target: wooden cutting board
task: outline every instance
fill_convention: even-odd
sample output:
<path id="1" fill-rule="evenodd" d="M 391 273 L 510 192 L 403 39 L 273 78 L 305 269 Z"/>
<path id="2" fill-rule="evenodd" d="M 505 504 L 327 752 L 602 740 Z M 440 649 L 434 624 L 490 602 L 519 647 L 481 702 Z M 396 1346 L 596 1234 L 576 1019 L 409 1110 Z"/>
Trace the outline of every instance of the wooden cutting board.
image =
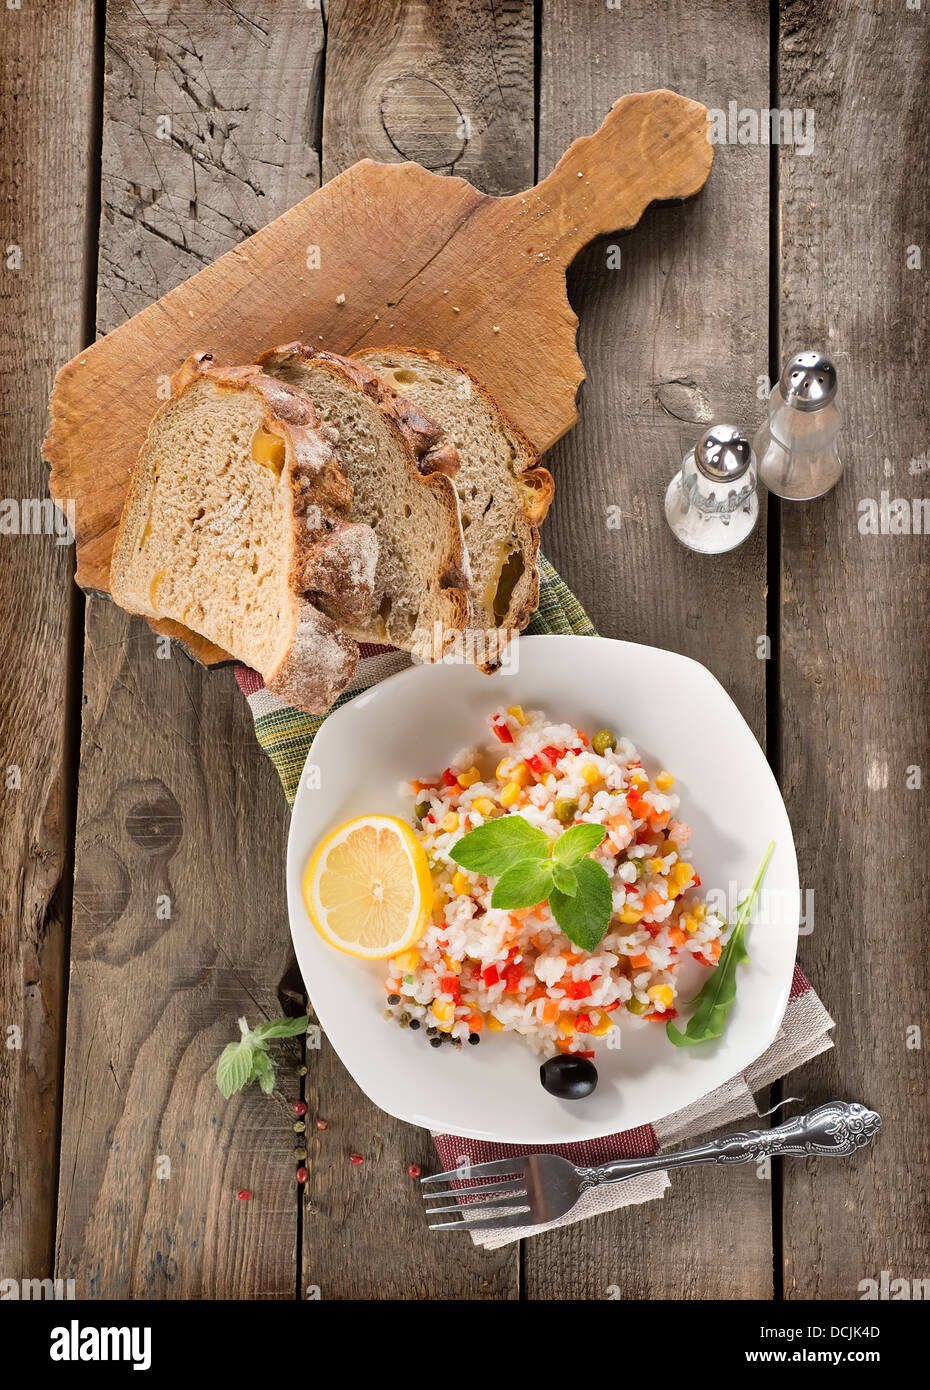
<path id="1" fill-rule="evenodd" d="M 413 163 L 384 165 L 362 160 L 73 359 L 58 373 L 51 401 L 51 425 L 42 450 L 51 465 L 50 493 L 74 518 L 78 584 L 107 592 L 111 550 L 129 476 L 152 416 L 166 395 L 168 375 L 194 350 L 208 350 L 223 364 L 245 363 L 270 346 L 298 339 L 345 354 L 363 346 L 414 345 L 436 349 L 472 369 L 542 451 L 576 421 L 575 395 L 585 373 L 575 347 L 576 318 L 567 301 L 564 272 L 581 248 L 598 234 L 632 227 L 650 202 L 692 196 L 704 185 L 713 159 L 704 106 L 662 89 L 619 99 L 596 134 L 576 140 L 546 179 L 527 191 L 500 199 L 482 193 L 461 179 L 436 175 Z M 206 662 L 224 657 L 215 647 L 187 643 Z"/>

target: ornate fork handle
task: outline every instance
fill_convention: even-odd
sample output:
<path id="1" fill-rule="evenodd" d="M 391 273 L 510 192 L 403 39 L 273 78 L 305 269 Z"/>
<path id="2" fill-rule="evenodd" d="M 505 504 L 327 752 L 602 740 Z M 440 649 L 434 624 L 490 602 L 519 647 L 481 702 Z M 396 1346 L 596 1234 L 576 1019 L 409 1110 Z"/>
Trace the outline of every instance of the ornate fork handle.
<path id="1" fill-rule="evenodd" d="M 578 1169 L 583 1189 L 619 1181 L 641 1174 L 703 1163 L 725 1164 L 742 1163 L 782 1155 L 847 1157 L 868 1143 L 881 1128 L 882 1120 L 878 1113 L 858 1103 L 832 1101 L 770 1129 L 745 1131 L 724 1136 L 691 1148 L 639 1159 L 621 1159 L 596 1167 Z"/>

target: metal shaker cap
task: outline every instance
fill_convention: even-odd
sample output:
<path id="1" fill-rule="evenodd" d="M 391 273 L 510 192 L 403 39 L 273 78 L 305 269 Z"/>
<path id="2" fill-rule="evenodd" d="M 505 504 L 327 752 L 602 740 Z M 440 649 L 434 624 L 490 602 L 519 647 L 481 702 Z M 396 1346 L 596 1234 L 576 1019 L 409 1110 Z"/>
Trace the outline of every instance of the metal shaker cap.
<path id="1" fill-rule="evenodd" d="M 790 406 L 803 412 L 813 412 L 830 403 L 835 398 L 837 387 L 837 375 L 835 367 L 830 358 L 818 351 L 805 351 L 796 355 L 786 366 L 780 379 L 779 386 L 781 397 Z"/>
<path id="2" fill-rule="evenodd" d="M 695 461 L 700 472 L 711 482 L 735 482 L 745 474 L 753 460 L 753 453 L 749 441 L 732 425 L 722 424 L 711 427 L 701 438 L 695 448 Z"/>

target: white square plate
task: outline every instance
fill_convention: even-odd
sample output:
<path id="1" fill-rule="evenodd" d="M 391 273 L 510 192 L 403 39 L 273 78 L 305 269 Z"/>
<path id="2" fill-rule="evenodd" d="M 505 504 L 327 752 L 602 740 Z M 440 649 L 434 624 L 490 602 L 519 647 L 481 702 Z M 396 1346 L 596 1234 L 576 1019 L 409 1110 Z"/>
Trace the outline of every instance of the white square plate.
<path id="1" fill-rule="evenodd" d="M 584 1140 L 652 1122 L 693 1102 L 747 1067 L 772 1044 L 787 1004 L 798 940 L 799 886 L 792 833 L 780 792 L 762 751 L 731 698 L 708 670 L 693 660 L 659 649 L 596 637 L 537 636 L 519 638 L 517 671 L 490 677 L 464 665 L 414 666 L 363 693 L 328 717 L 313 744 L 295 802 L 288 845 L 287 880 L 290 923 L 296 955 L 319 1022 L 356 1082 L 380 1108 L 412 1124 L 486 1140 L 540 1145 Z M 650 774 L 664 766 L 675 775 L 681 818 L 693 828 L 688 852 L 702 878 L 702 892 L 725 892 L 731 904 L 751 886 L 769 841 L 776 843 L 747 939 L 751 963 L 738 968 L 737 996 L 721 1040 L 682 1049 L 672 1046 L 661 1023 L 620 1019 L 620 1049 L 597 1048 L 599 1083 L 593 1095 L 577 1102 L 559 1101 L 541 1089 L 536 1054 L 515 1034 L 484 1035 L 480 1047 L 432 1049 L 422 1035 L 383 1020 L 383 963 L 365 963 L 334 950 L 316 934 L 303 904 L 302 877 L 312 850 L 325 833 L 351 817 L 366 813 L 394 814 L 410 820 L 413 810 L 397 791 L 401 782 L 442 769 L 461 747 L 490 742 L 485 718 L 495 706 L 517 704 L 544 711 L 553 722 L 570 721 L 590 734 L 605 726 L 633 740 Z M 705 975 L 696 965 L 694 978 L 682 975 L 682 997 L 689 998 Z"/>

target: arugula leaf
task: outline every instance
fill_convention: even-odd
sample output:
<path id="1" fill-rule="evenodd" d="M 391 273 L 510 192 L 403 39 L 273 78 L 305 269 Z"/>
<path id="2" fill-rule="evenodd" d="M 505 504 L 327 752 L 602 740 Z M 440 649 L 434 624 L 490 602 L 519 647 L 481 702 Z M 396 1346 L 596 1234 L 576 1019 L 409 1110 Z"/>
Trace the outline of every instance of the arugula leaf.
<path id="1" fill-rule="evenodd" d="M 305 1014 L 297 1018 L 285 1018 L 264 1022 L 251 1031 L 244 1016 L 239 1019 L 240 1039 L 224 1048 L 217 1065 L 217 1085 L 226 1099 L 254 1080 L 258 1080 L 262 1091 L 267 1095 L 273 1090 L 275 1077 L 274 1063 L 267 1051 L 268 1039 L 293 1036 L 306 1032 L 309 1020 Z"/>
<path id="2" fill-rule="evenodd" d="M 556 922 L 567 937 L 587 952 L 593 952 L 607 931 L 612 913 L 612 891 L 609 876 L 602 865 L 591 859 L 582 859 L 571 870 L 576 879 L 577 889 L 575 896 L 567 895 L 556 887 L 549 895 L 549 905 Z"/>
<path id="3" fill-rule="evenodd" d="M 528 858 L 539 860 L 548 856 L 549 840 L 543 831 L 530 825 L 521 815 L 513 814 L 488 821 L 464 835 L 451 849 L 449 857 L 466 869 L 493 877 L 500 877 L 511 865 Z"/>
<path id="4" fill-rule="evenodd" d="M 603 842 L 606 834 L 606 826 L 587 823 L 581 823 L 568 829 L 555 841 L 552 852 L 554 858 L 564 865 L 573 866 Z"/>
<path id="5" fill-rule="evenodd" d="M 547 900 L 553 881 L 553 868 L 551 860 L 524 859 L 512 865 L 500 877 L 492 893 L 491 908 L 515 909 L 535 906 Z"/>
<path id="6" fill-rule="evenodd" d="M 739 905 L 737 919 L 729 939 L 723 949 L 717 966 L 696 997 L 696 1007 L 683 1034 L 670 1019 L 666 1025 L 667 1036 L 675 1046 L 682 1047 L 719 1038 L 723 1033 L 729 1009 L 736 996 L 736 968 L 738 964 L 749 962 L 749 957 L 745 947 L 745 932 L 759 888 L 774 847 L 772 841 L 768 847 L 751 890 Z"/>

